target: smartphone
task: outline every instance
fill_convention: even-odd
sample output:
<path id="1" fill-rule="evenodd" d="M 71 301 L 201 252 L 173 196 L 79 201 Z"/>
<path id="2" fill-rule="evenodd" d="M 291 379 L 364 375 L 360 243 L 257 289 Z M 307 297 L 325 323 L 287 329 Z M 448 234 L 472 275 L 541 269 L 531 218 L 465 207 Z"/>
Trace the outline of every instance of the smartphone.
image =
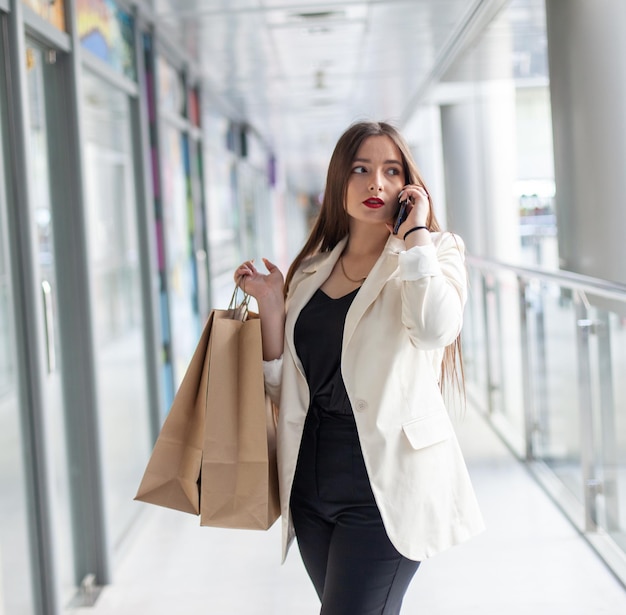
<path id="1" fill-rule="evenodd" d="M 408 198 L 400 202 L 397 217 L 394 226 L 393 230 L 393 234 L 396 235 L 400 226 L 406 219 L 408 214 L 407 209 L 409 202 Z"/>

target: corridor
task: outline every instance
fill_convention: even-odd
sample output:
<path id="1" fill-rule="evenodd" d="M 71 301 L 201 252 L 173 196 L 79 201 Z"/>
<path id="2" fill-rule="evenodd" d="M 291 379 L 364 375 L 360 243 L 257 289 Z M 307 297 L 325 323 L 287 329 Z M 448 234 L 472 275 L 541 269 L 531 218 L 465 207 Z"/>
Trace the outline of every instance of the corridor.
<path id="1" fill-rule="evenodd" d="M 626 591 L 525 469 L 504 446 L 482 417 L 470 406 L 456 427 L 486 520 L 487 531 L 474 540 L 423 563 L 405 597 L 402 615 L 618 615 L 626 612 Z M 113 584 L 104 589 L 94 608 L 77 608 L 73 615 L 315 615 L 320 607 L 295 547 L 282 567 L 279 562 L 280 534 L 278 522 L 266 533 L 199 528 L 198 518 L 138 503 L 146 509 L 128 550 L 124 552 Z"/>

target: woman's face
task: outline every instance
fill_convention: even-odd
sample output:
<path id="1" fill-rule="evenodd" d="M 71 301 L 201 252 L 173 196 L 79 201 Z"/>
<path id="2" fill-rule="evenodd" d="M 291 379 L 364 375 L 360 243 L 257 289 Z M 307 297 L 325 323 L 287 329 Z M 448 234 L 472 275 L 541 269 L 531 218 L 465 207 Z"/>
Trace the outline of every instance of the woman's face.
<path id="1" fill-rule="evenodd" d="M 398 194 L 405 184 L 405 179 L 400 151 L 393 141 L 385 135 L 367 137 L 362 143 L 352 163 L 347 186 L 345 208 L 349 216 L 355 220 L 371 223 L 383 224 L 392 220 L 395 216 L 398 206 Z"/>

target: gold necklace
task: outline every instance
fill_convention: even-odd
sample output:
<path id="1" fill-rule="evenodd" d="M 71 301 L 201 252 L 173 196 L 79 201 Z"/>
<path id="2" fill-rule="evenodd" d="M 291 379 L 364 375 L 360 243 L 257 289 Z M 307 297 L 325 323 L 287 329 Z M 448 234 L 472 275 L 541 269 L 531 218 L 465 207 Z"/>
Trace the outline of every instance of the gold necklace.
<path id="1" fill-rule="evenodd" d="M 365 280 L 367 276 L 358 279 L 354 279 L 349 276 L 346 272 L 343 262 L 343 255 L 342 255 L 339 260 L 342 271 L 344 276 L 350 281 L 354 283 L 361 283 Z"/>

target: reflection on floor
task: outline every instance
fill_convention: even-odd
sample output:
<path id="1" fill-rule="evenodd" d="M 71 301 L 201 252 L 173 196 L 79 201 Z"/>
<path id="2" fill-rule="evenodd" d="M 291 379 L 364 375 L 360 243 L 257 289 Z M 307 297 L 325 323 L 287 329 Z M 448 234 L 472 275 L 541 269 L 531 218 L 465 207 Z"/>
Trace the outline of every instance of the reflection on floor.
<path id="1" fill-rule="evenodd" d="M 469 543 L 446 552 L 422 564 L 404 600 L 403 614 L 457 615 L 593 615 L 626 613 L 626 592 L 519 463 L 508 452 L 480 417 L 470 409 L 456 426 L 489 530 Z M 137 503 L 147 509 L 118 566 L 113 584 L 104 589 L 94 608 L 72 610 L 73 615 L 185 615 L 192 612 L 213 615 L 313 615 L 319 612 L 319 604 L 294 547 L 285 565 L 279 563 L 280 531 L 278 522 L 269 532 L 243 532 L 200 528 L 195 517 Z"/>

